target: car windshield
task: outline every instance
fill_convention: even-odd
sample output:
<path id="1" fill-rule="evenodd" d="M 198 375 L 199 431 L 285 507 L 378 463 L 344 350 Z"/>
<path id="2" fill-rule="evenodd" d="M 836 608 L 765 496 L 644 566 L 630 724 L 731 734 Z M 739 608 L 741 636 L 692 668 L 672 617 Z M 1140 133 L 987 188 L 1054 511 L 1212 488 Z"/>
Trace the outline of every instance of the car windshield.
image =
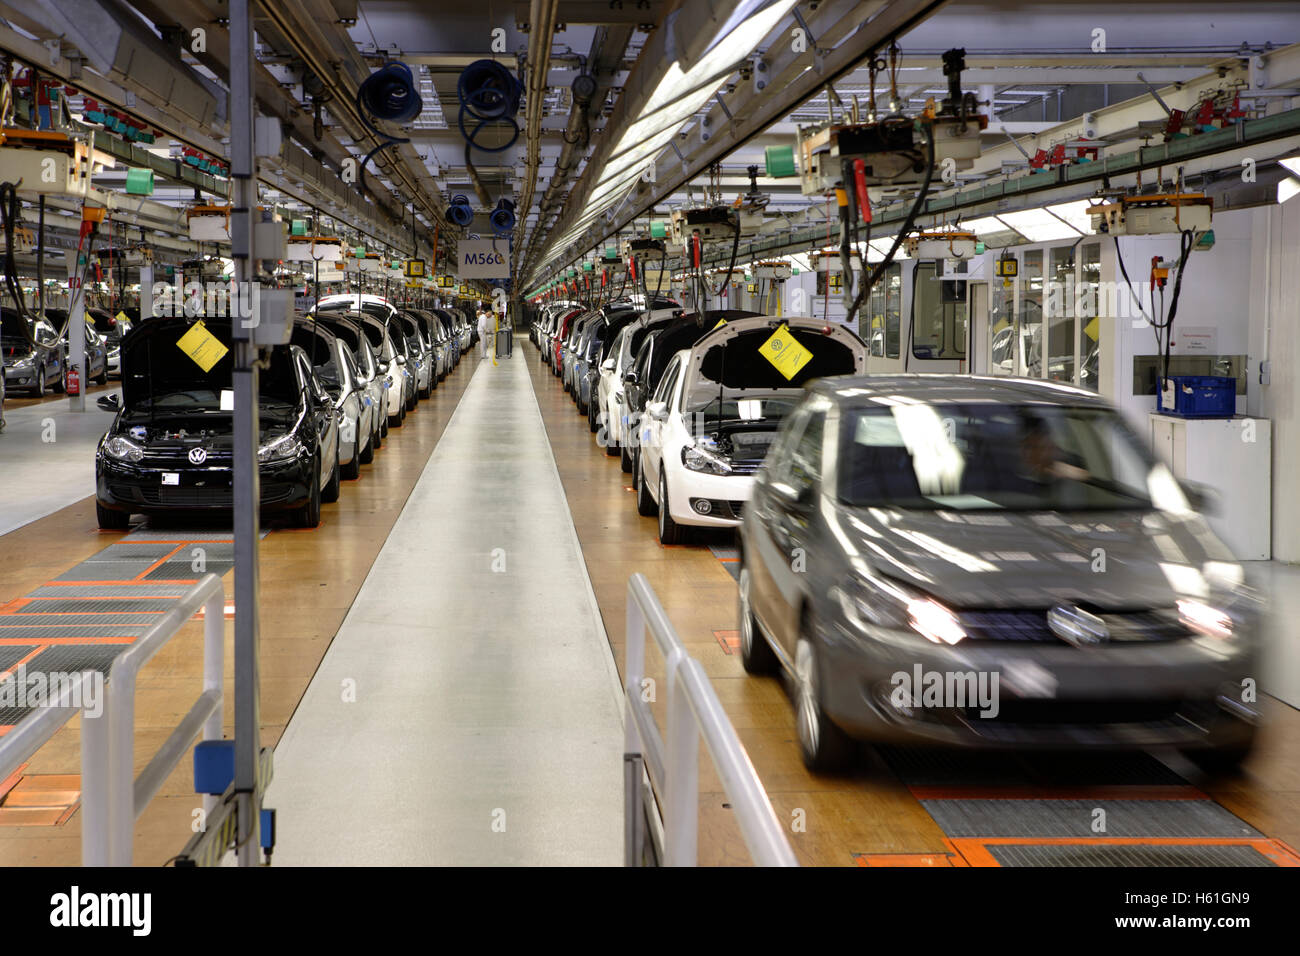
<path id="1" fill-rule="evenodd" d="M 1105 408 L 993 404 L 929 404 L 912 400 L 893 404 L 845 410 L 841 435 L 839 497 L 849 505 L 931 510 L 1067 511 L 1152 509 L 1152 494 L 1162 492 L 1173 479 L 1141 447 L 1118 414 Z"/>

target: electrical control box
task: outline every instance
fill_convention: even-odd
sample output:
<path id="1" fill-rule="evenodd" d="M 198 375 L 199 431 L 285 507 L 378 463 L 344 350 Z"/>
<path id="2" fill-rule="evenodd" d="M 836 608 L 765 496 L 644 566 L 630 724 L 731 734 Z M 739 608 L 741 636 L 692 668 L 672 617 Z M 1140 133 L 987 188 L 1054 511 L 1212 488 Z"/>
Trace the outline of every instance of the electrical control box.
<path id="1" fill-rule="evenodd" d="M 190 239 L 196 241 L 230 242 L 229 220 L 230 205 L 200 205 L 191 207 L 186 212 Z"/>
<path id="2" fill-rule="evenodd" d="M 909 258 L 925 260 L 963 260 L 973 258 L 976 254 L 978 238 L 974 233 L 949 231 L 947 232 L 922 232 L 906 238 L 904 244 Z"/>
<path id="3" fill-rule="evenodd" d="M 25 194 L 66 195 L 84 197 L 88 193 L 93 173 L 116 164 L 110 155 L 94 149 L 86 143 L 60 132 L 6 128 L 0 131 L 0 169 L 4 169 L 4 181 L 17 183 L 18 192 Z"/>
<path id="4" fill-rule="evenodd" d="M 790 278 L 792 274 L 792 266 L 787 262 L 778 261 L 774 262 L 760 262 L 755 264 L 753 268 L 753 274 L 757 279 L 780 280 L 785 280 Z"/>
<path id="5" fill-rule="evenodd" d="M 336 237 L 312 237 L 302 236 L 292 238 L 287 244 L 285 259 L 292 261 L 311 262 L 318 260 L 323 263 L 328 262 L 333 263 L 342 258 L 342 241 Z"/>
<path id="6" fill-rule="evenodd" d="M 670 232 L 671 242 L 675 245 L 684 246 L 688 238 L 698 231 L 703 242 L 708 242 L 722 239 L 733 240 L 737 226 L 737 211 L 727 206 L 711 206 L 699 208 L 674 210 L 671 217 Z M 761 226 L 761 213 L 759 220 Z"/>
<path id="7" fill-rule="evenodd" d="M 1120 197 L 1117 202 L 1094 205 L 1087 209 L 1094 232 L 1120 236 L 1175 234 L 1190 230 L 1199 237 L 1211 227 L 1213 199 L 1202 194 L 1178 193 L 1176 194 Z"/>
<path id="8" fill-rule="evenodd" d="M 925 180 L 927 147 L 918 121 L 898 116 L 871 123 L 825 126 L 813 131 L 798 130 L 798 150 L 802 194 L 823 195 L 845 184 L 844 164 L 846 160 L 863 160 L 865 185 L 878 188 L 920 185 Z M 980 154 L 980 131 L 987 127 L 987 117 L 981 113 L 963 117 L 936 117 L 928 125 L 934 136 L 934 175 L 951 160 L 953 170 L 969 169 Z"/>

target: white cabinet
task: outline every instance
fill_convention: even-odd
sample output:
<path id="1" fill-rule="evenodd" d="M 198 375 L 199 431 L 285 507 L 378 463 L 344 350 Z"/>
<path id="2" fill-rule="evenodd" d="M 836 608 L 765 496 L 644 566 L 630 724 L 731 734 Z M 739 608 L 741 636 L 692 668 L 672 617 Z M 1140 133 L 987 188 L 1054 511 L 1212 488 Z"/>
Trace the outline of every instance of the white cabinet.
<path id="1" fill-rule="evenodd" d="M 1150 413 L 1151 440 L 1155 451 L 1179 479 L 1198 483 L 1214 490 L 1218 496 L 1206 514 L 1211 527 L 1240 560 L 1267 560 L 1271 558 L 1271 421 L 1240 416 L 1227 419 L 1188 419 Z"/>

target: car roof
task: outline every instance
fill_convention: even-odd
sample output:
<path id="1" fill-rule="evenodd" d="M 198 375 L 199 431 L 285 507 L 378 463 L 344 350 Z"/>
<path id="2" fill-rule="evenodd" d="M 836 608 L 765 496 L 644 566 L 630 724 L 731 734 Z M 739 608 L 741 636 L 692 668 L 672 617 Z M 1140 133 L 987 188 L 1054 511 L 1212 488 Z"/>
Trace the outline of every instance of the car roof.
<path id="1" fill-rule="evenodd" d="M 1094 392 L 1066 384 L 1035 379 L 969 374 L 905 373 L 901 374 L 873 374 L 827 378 L 810 384 L 810 389 L 844 404 L 870 404 L 875 397 L 899 395 L 935 403 L 987 402 L 991 400 L 1008 404 L 1034 403 L 1067 406 L 1087 405 L 1102 408 L 1112 407 L 1109 402 Z"/>

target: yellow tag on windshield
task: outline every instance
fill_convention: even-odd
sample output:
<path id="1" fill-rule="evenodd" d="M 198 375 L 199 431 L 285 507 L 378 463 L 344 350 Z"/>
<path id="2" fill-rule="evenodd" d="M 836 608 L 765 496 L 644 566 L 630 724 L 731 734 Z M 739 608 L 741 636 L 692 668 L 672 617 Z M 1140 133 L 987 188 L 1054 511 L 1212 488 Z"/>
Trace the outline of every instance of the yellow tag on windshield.
<path id="1" fill-rule="evenodd" d="M 725 319 L 720 318 L 713 328 L 709 331 L 715 330 L 727 324 Z"/>
<path id="2" fill-rule="evenodd" d="M 761 354 L 788 380 L 792 379 L 807 363 L 812 357 L 812 353 L 795 339 L 786 325 L 782 324 L 761 347 Z"/>
<path id="3" fill-rule="evenodd" d="M 228 349 L 214 336 L 206 328 L 200 319 L 177 341 L 177 346 L 186 354 L 205 372 L 209 372 L 216 363 L 227 353 Z"/>
<path id="4" fill-rule="evenodd" d="M 124 311 L 119 311 L 115 317 L 118 322 L 130 322 L 129 318 Z"/>

